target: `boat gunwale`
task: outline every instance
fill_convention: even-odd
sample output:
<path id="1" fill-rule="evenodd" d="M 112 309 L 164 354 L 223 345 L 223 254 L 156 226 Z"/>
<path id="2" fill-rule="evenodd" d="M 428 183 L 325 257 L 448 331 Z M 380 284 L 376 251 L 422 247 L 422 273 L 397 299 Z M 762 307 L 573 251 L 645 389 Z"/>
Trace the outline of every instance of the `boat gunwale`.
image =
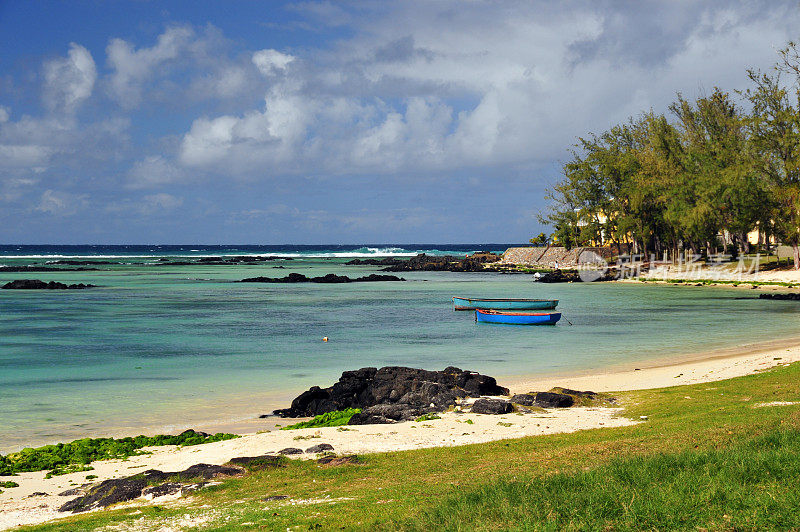
<path id="1" fill-rule="evenodd" d="M 561 316 L 561 312 L 529 312 L 509 311 L 505 311 L 490 309 L 475 309 L 477 313 L 481 313 L 487 315 L 494 315 L 517 316 L 549 316 L 557 314 Z"/>
<path id="2" fill-rule="evenodd" d="M 483 301 L 500 302 L 504 301 L 519 302 L 558 302 L 558 299 L 542 299 L 520 298 L 470 298 L 464 297 L 454 296 L 451 298 L 455 301 L 457 299 L 465 301 Z"/>

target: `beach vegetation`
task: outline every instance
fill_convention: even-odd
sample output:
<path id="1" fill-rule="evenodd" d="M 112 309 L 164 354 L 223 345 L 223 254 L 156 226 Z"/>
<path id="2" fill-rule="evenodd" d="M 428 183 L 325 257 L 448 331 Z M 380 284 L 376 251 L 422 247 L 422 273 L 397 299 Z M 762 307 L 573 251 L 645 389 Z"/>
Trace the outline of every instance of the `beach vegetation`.
<path id="1" fill-rule="evenodd" d="M 414 420 L 416 422 L 421 422 L 439 419 L 441 419 L 441 418 L 438 414 L 434 413 L 429 413 L 421 415 Z"/>
<path id="2" fill-rule="evenodd" d="M 361 409 L 348 408 L 343 410 L 329 412 L 324 414 L 318 415 L 310 420 L 282 427 L 281 430 L 290 430 L 306 428 L 329 427 L 346 426 L 354 414 L 361 413 Z"/>
<path id="3" fill-rule="evenodd" d="M 62 443 L 34 448 L 26 448 L 18 452 L 0 455 L 0 475 L 11 475 L 22 472 L 50 470 L 49 476 L 60 475 L 78 471 L 84 471 L 92 469 L 74 469 L 79 466 L 84 466 L 96 460 L 121 459 L 145 453 L 142 448 L 154 446 L 174 445 L 187 446 L 226 440 L 239 437 L 233 434 L 221 433 L 210 435 L 192 430 L 188 430 L 178 435 L 137 436 L 117 439 L 113 438 L 85 438 L 66 443 Z"/>
<path id="4" fill-rule="evenodd" d="M 17 487 L 20 485 L 19 484 L 13 481 L 3 481 L 5 482 L 0 482 L 0 488 L 12 488 Z"/>

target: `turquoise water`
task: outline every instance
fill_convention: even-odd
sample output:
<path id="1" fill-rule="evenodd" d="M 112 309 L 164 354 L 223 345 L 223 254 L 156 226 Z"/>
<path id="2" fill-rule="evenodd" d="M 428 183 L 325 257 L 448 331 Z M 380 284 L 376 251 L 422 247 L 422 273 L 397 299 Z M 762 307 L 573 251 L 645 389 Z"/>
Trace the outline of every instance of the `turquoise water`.
<path id="1" fill-rule="evenodd" d="M 402 365 L 438 369 L 452 365 L 500 377 L 549 374 L 594 370 L 748 343 L 798 334 L 800 303 L 755 300 L 755 291 L 610 283 L 549 285 L 532 283 L 529 276 L 473 273 L 417 272 L 402 274 L 409 281 L 336 285 L 312 284 L 243 284 L 230 281 L 258 275 L 283 276 L 296 271 L 310 276 L 331 273 L 358 276 L 379 271 L 374 267 L 343 265 L 344 259 L 313 258 L 229 266 L 102 266 L 108 270 L 47 273 L 0 273 L 0 281 L 25 278 L 97 284 L 99 288 L 75 291 L 0 291 L 0 451 L 87 435 L 131 433 L 144 426 L 176 428 L 203 421 L 246 418 L 280 407 L 311 385 L 330 385 L 343 370 L 367 366 Z M 558 298 L 565 319 L 555 327 L 516 327 L 476 324 L 471 313 L 452 311 L 452 296 Z M 26 261 L 11 258 L 6 264 Z"/>

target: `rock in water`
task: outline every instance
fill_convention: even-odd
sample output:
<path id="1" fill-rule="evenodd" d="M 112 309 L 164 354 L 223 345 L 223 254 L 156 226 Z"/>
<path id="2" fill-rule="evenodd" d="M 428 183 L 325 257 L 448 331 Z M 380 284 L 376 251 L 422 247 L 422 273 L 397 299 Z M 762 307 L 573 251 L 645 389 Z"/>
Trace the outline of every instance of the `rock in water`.
<path id="1" fill-rule="evenodd" d="M 506 414 L 512 412 L 513 408 L 510 402 L 504 400 L 494 399 L 488 399 L 482 398 L 475 401 L 472 406 L 471 411 L 472 413 L 485 414 Z"/>
<path id="2" fill-rule="evenodd" d="M 392 275 L 385 275 L 373 274 L 356 278 L 351 278 L 347 276 L 340 276 L 332 273 L 322 276 L 314 277 L 310 278 L 302 274 L 296 273 L 291 273 L 284 277 L 280 278 L 264 277 L 243 278 L 240 282 L 247 283 L 311 283 L 338 284 L 356 282 L 404 281 L 406 279 Z"/>
<path id="3" fill-rule="evenodd" d="M 306 417 L 349 408 L 367 409 L 383 404 L 385 409 L 378 411 L 365 411 L 355 417 L 355 425 L 364 414 L 395 420 L 407 419 L 416 412 L 445 411 L 459 399 L 466 397 L 479 397 L 483 395 L 508 395 L 508 389 L 498 386 L 493 377 L 449 366 L 442 371 L 433 371 L 404 367 L 386 367 L 379 369 L 369 367 L 344 372 L 337 383 L 325 389 L 315 386 L 294 399 L 290 408 L 273 411 L 281 417 Z"/>
<path id="4" fill-rule="evenodd" d="M 5 289 L 46 289 L 50 290 L 57 289 L 61 290 L 68 289 L 83 289 L 95 287 L 94 285 L 81 283 L 75 284 L 66 284 L 54 281 L 46 282 L 34 279 L 22 279 L 20 280 L 15 280 L 7 283 L 0 288 Z"/>

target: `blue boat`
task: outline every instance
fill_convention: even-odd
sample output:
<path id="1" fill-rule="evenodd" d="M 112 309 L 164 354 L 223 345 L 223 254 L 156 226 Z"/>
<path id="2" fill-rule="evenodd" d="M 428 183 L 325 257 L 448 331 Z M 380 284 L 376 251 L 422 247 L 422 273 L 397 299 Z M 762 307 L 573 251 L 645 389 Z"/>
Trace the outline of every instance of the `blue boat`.
<path id="1" fill-rule="evenodd" d="M 476 321 L 480 322 L 505 324 L 524 325 L 554 325 L 561 319 L 561 313 L 553 312 L 545 313 L 523 312 L 511 312 L 491 310 L 476 309 Z"/>
<path id="2" fill-rule="evenodd" d="M 559 300 L 543 299 L 525 299 L 503 298 L 494 299 L 480 298 L 471 298 L 453 297 L 454 310 L 472 310 L 481 309 L 504 310 L 514 311 L 519 310 L 547 310 L 556 308 Z"/>

